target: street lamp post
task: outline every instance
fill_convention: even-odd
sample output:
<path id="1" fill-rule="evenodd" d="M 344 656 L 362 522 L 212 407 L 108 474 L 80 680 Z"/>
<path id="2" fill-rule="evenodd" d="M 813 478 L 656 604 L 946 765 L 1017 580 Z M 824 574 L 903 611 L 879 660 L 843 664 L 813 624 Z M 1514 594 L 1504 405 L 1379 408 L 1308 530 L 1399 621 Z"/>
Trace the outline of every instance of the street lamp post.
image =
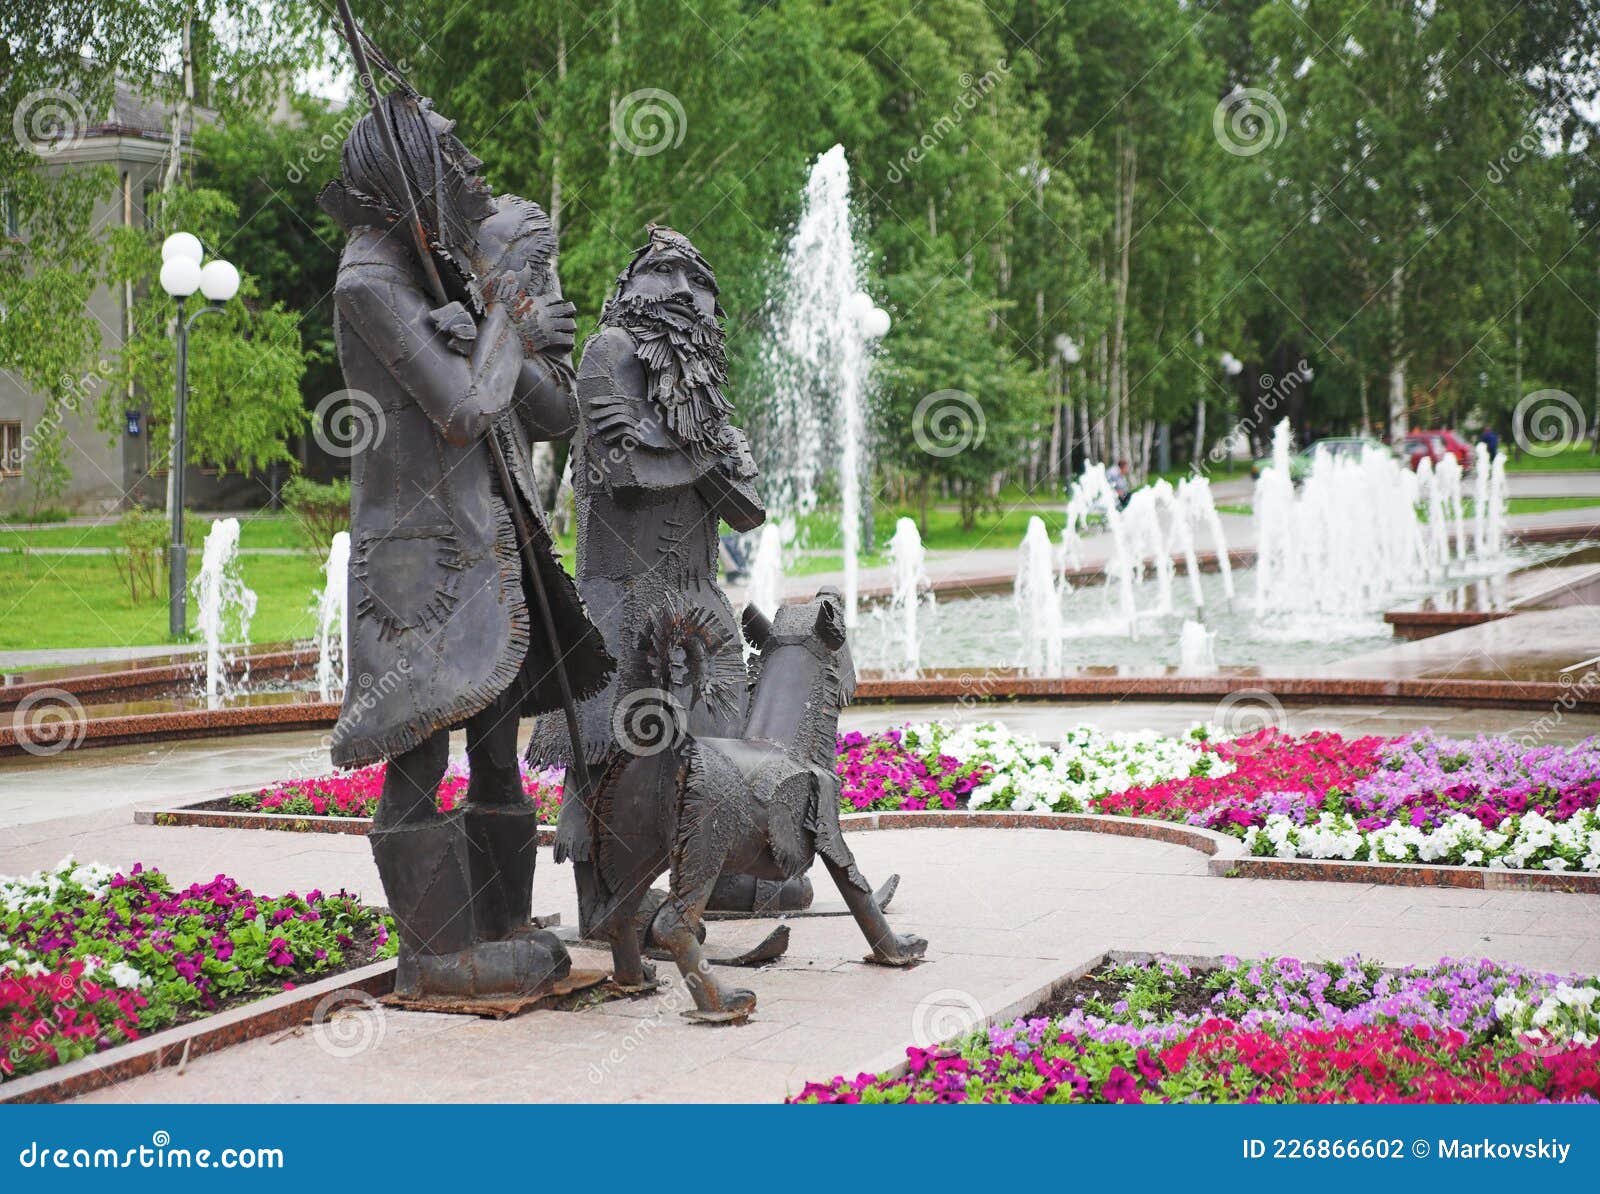
<path id="1" fill-rule="evenodd" d="M 169 635 L 179 641 L 186 633 L 187 554 L 183 520 L 185 488 L 188 335 L 194 321 L 203 315 L 224 310 L 224 305 L 237 294 L 241 278 L 233 264 L 219 258 L 202 266 L 203 250 L 197 237 L 180 231 L 167 237 L 162 246 L 161 286 L 176 302 L 176 382 L 174 414 L 171 439 L 171 482 L 169 492 L 171 539 L 169 547 Z M 198 288 L 209 303 L 186 317 L 185 304 Z"/>
<path id="2" fill-rule="evenodd" d="M 1054 345 L 1059 363 L 1061 382 L 1061 398 L 1057 407 L 1055 421 L 1058 437 L 1056 458 L 1052 463 L 1052 470 L 1058 474 L 1064 490 L 1071 487 L 1072 433 L 1070 382 L 1070 371 L 1081 359 L 1081 349 L 1070 335 L 1060 334 L 1055 337 Z M 1087 436 L 1088 428 L 1084 427 L 1082 432 Z"/>

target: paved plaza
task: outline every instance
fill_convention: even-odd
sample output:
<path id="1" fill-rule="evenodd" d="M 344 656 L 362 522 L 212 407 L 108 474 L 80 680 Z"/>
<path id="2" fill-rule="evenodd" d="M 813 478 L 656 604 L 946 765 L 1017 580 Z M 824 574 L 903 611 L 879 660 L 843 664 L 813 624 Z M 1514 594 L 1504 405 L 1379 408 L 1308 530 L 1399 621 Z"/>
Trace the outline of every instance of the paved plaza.
<path id="1" fill-rule="evenodd" d="M 91 1093 L 86 1101 L 230 1101 L 242 1092 L 265 1101 L 771 1101 L 798 1092 L 805 1081 L 889 1067 L 917 1039 L 951 1032 L 1027 1001 L 1056 979 L 1110 950 L 1335 958 L 1355 953 L 1397 966 L 1468 955 L 1557 970 L 1600 971 L 1600 896 L 1233 879 L 1208 875 L 1205 856 L 1187 847 L 1099 834 L 1035 830 L 930 829 L 853 834 L 852 847 L 870 877 L 903 876 L 890 920 L 930 940 L 927 962 L 906 972 L 865 965 L 860 934 L 847 917 L 796 918 L 785 958 L 760 970 L 725 972 L 760 993 L 757 1013 L 745 1027 L 710 1029 L 680 1019 L 687 997 L 671 966 L 660 967 L 669 984 L 654 996 L 571 1012 L 537 1011 L 509 1021 L 356 1009 L 324 1028 L 292 1029 Z M 123 866 L 137 859 L 185 883 L 225 872 L 259 891 L 347 888 L 375 900 L 382 895 L 366 840 L 357 836 L 133 825 L 133 811 L 277 779 L 319 749 L 316 735 L 279 735 L 160 747 L 83 752 L 46 768 L 7 768 L 0 782 L 7 814 L 0 836 L 0 874 L 51 866 L 64 854 Z M 1396 734 L 1428 724 L 1458 735 L 1486 729 L 1514 734 L 1530 715 L 1513 711 L 1331 706 L 1287 711 L 1287 729 Z M 1209 712 L 1199 702 L 1010 705 L 981 711 L 1043 738 L 1081 720 L 1109 728 L 1181 729 Z M 542 851 L 535 892 L 535 910 L 576 922 L 571 874 Z M 861 706 L 847 711 L 847 728 L 872 729 L 953 709 Z M 718 922 L 710 924 L 710 944 L 720 952 L 759 941 L 774 921 Z M 1598 718 L 1571 717 L 1559 731 L 1574 740 L 1600 729 Z M 820 902 L 837 900 L 820 865 L 812 875 Z M 604 967 L 604 956 L 578 949 L 576 966 Z"/>

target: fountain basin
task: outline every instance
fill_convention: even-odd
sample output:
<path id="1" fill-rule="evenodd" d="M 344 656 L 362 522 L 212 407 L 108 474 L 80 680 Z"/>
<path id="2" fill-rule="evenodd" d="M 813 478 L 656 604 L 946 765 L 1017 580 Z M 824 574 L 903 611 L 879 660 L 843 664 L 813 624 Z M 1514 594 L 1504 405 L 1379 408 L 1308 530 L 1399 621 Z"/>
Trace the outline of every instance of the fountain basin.
<path id="1" fill-rule="evenodd" d="M 51 692 L 69 694 L 83 704 L 102 704 L 154 700 L 174 700 L 196 691 L 204 675 L 204 659 L 202 655 L 176 653 L 164 656 L 151 657 L 129 666 L 77 665 L 0 674 L 0 711 L 10 710 L 28 697 Z M 253 679 L 276 684 L 303 683 L 314 678 L 318 655 L 317 649 L 288 643 L 264 647 L 240 660 Z"/>
<path id="2" fill-rule="evenodd" d="M 1208 675 L 1183 675 L 1177 667 L 1175 634 L 1160 641 L 1175 652 L 1170 663 L 1147 654 L 1100 666 L 1079 666 L 1061 677 L 1030 677 L 1003 665 L 936 666 L 912 680 L 875 676 L 865 641 L 857 652 L 861 675 L 857 699 L 889 704 L 948 699 L 962 704 L 1061 698 L 1120 699 L 1139 697 L 1217 702 L 1232 693 L 1256 693 L 1288 706 L 1339 703 L 1451 704 L 1539 710 L 1600 708 L 1600 691 L 1562 678 L 1550 658 L 1530 659 L 1505 635 L 1518 633 L 1516 618 L 1540 611 L 1508 609 L 1496 623 L 1504 647 L 1494 648 L 1483 676 L 1451 672 L 1451 657 L 1483 649 L 1440 636 L 1429 658 L 1402 659 L 1392 650 L 1357 660 L 1336 658 L 1287 670 L 1270 662 L 1230 663 L 1225 650 L 1219 650 L 1220 668 Z M 0 756 L 45 753 L 60 749 L 282 730 L 332 730 L 339 703 L 321 700 L 313 690 L 317 650 L 285 643 L 250 656 L 251 676 L 306 686 L 303 691 L 255 693 L 208 708 L 203 698 L 177 694 L 195 692 L 196 657 L 179 653 L 112 668 L 76 666 L 9 674 L 0 685 L 0 710 L 48 689 L 80 706 L 53 728 L 19 726 L 17 717 L 0 718 Z M 933 582 L 940 606 L 954 606 L 963 598 L 991 597 L 1015 620 L 1009 597 L 1015 579 L 1007 575 L 972 575 Z M 1600 537 L 1600 527 L 1586 522 L 1525 532 L 1516 538 L 1524 544 Z M 1103 601 L 1090 587 L 1103 578 L 1098 568 L 1069 572 L 1072 585 Z M 1200 554 L 1195 564 L 1204 576 L 1216 570 L 1216 556 Z M 868 604 L 885 601 L 893 594 L 888 588 L 862 592 Z M 1235 566 L 1249 564 L 1251 551 L 1229 551 Z M 871 635 L 870 614 L 854 637 Z M 1359 653 L 1361 642 L 1346 645 L 1343 656 Z M 1565 563 L 1530 570 L 1545 576 Z M 1394 640 L 1378 637 L 1375 646 L 1392 646 Z"/>

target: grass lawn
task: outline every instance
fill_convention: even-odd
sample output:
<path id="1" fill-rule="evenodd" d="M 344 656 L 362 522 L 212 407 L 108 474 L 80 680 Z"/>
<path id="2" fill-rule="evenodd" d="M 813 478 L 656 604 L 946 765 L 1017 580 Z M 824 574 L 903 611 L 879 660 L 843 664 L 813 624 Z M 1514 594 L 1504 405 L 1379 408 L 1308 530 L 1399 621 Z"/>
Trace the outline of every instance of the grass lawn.
<path id="1" fill-rule="evenodd" d="M 1548 496 L 1544 497 L 1524 497 L 1507 499 L 1508 514 L 1516 515 L 1538 513 L 1557 510 L 1590 508 L 1600 506 L 1600 496 Z M 1245 515 L 1250 515 L 1254 511 L 1250 504 L 1229 504 L 1217 506 L 1218 512 Z M 1470 517 L 1474 511 L 1474 503 L 1470 498 L 1463 502 L 1463 517 Z"/>
<path id="2" fill-rule="evenodd" d="M 969 550 L 984 548 L 1017 548 L 1031 518 L 1040 516 L 1053 537 L 1058 537 L 1065 525 L 1064 507 L 1023 507 L 979 514 L 972 530 L 963 530 L 958 509 L 930 505 L 923 543 L 930 551 Z M 802 521 L 806 533 L 804 546 L 823 551 L 837 550 L 842 547 L 837 510 L 820 510 Z M 880 561 L 894 530 L 897 519 L 902 516 L 917 520 L 918 512 L 915 506 L 880 505 L 874 507 L 877 553 L 873 560 Z"/>
<path id="3" fill-rule="evenodd" d="M 1600 470 L 1600 456 L 1592 455 L 1588 442 L 1570 446 L 1552 455 L 1537 455 L 1507 451 L 1507 470 L 1513 472 L 1538 472 Z"/>
<path id="4" fill-rule="evenodd" d="M 156 598 L 132 602 L 111 556 L 44 556 L 0 552 L 0 651 L 95 646 L 159 645 L 168 642 L 165 588 Z M 309 553 L 292 556 L 247 556 L 241 565 L 244 582 L 258 593 L 258 608 L 250 630 L 251 641 L 261 643 L 309 638 L 316 632 L 315 603 L 324 581 L 317 556 Z M 190 554 L 191 581 L 200 564 L 198 553 Z M 192 596 L 189 605 L 190 626 L 194 626 L 195 607 Z"/>
<path id="5" fill-rule="evenodd" d="M 94 525 L 66 525 L 16 531 L 0 521 L 0 552 L 23 546 L 59 548 L 66 547 L 113 548 L 119 545 L 116 522 Z M 248 549 L 271 548 L 310 549 L 310 543 L 295 520 L 286 513 L 243 512 L 236 516 L 241 520 L 241 547 Z M 208 521 L 190 516 L 189 534 L 197 546 L 211 526 Z"/>

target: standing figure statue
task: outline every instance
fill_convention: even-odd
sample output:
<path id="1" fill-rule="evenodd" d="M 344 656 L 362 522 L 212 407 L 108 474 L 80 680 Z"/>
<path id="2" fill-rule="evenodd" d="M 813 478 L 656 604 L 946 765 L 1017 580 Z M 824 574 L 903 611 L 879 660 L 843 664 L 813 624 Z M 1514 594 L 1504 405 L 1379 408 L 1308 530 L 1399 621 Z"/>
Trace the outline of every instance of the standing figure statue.
<path id="1" fill-rule="evenodd" d="M 615 664 L 555 552 L 535 491 L 530 442 L 570 436 L 576 421 L 570 360 L 574 323 L 552 268 L 553 233 L 538 205 L 508 196 L 496 200 L 450 123 L 415 93 L 397 88 L 355 123 L 342 150 L 342 174 L 318 199 L 348 233 L 335 289 L 336 337 L 343 371 L 369 435 L 352 461 L 350 682 L 333 736 L 332 758 L 342 768 L 389 760 L 370 844 L 401 941 L 396 996 L 417 1005 L 481 1009 L 534 997 L 568 972 L 571 961 L 555 936 L 530 924 L 538 817 L 518 774 L 518 718 L 559 707 L 562 675 L 579 697 L 602 689 Z M 465 726 L 471 779 L 465 804 L 449 814 L 437 810 L 437 790 L 448 763 L 449 731 Z M 494 451 L 508 462 L 515 492 L 505 492 Z M 536 598 L 546 600 L 559 660 Z M 413 246 L 425 242 L 432 269 Z M 435 269 L 447 302 L 433 291 Z"/>
<path id="2" fill-rule="evenodd" d="M 731 423 L 718 288 L 710 265 L 686 236 L 654 225 L 601 313 L 601 327 L 585 346 L 576 384 L 581 420 L 571 462 L 578 523 L 577 571 L 579 588 L 621 668 L 604 691 L 583 702 L 579 711 L 582 742 L 598 790 L 639 757 L 649 757 L 663 800 L 674 788 L 674 749 L 687 736 L 733 737 L 744 724 L 748 696 L 739 622 L 716 579 L 720 521 L 739 531 L 754 529 L 766 518 L 755 488 L 757 473 L 744 432 Z M 564 801 L 555 854 L 576 863 L 581 930 L 587 937 L 599 910 L 614 903 L 605 875 L 595 866 L 591 826 L 580 800 Z M 540 718 L 529 751 L 530 762 L 558 765 L 570 759 L 570 747 L 557 718 Z M 788 909 L 809 905 L 810 882 L 802 876 L 780 883 L 762 880 L 761 904 Z M 757 879 L 731 872 L 720 885 L 712 907 L 753 907 Z M 681 641 L 692 624 L 698 673 L 714 679 L 691 686 Z M 647 782 L 634 766 L 631 783 Z"/>

